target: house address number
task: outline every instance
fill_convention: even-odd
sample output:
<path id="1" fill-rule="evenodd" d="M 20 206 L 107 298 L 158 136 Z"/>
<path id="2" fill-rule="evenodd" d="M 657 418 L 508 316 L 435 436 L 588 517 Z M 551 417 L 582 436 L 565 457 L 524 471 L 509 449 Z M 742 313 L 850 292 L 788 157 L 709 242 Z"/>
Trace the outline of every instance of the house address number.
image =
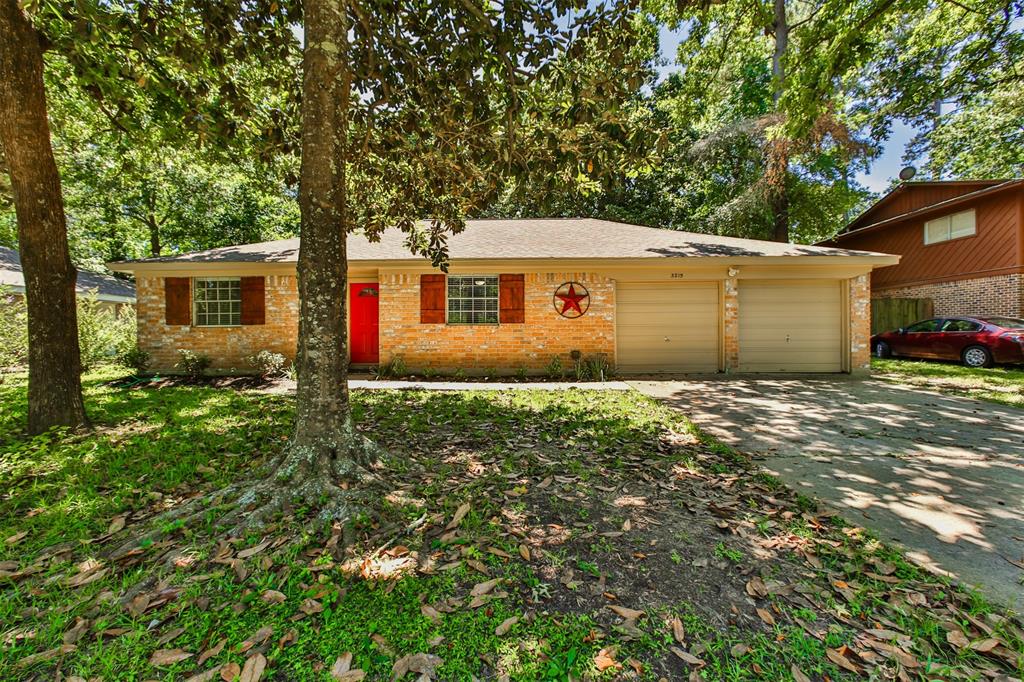
<path id="1" fill-rule="evenodd" d="M 685 277 L 685 273 L 670 273 L 670 278 L 676 279 Z"/>

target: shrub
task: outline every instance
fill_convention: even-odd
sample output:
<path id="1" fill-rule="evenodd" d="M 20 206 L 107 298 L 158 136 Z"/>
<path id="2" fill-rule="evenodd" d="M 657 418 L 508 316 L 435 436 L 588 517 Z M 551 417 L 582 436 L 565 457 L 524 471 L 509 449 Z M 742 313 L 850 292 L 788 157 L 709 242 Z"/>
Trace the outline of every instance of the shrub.
<path id="1" fill-rule="evenodd" d="M 399 355 L 394 355 L 388 363 L 378 366 L 377 373 L 378 378 L 393 378 L 402 377 L 408 374 L 408 369 L 405 363 L 403 356 Z"/>
<path id="2" fill-rule="evenodd" d="M 81 361 L 81 368 L 83 372 L 105 360 L 109 360 L 116 352 L 115 347 L 117 339 L 115 332 L 115 321 L 113 312 L 98 301 L 95 292 L 77 298 L 77 315 L 79 346 Z"/>
<path id="3" fill-rule="evenodd" d="M 516 369 L 515 375 L 517 379 L 521 381 L 525 381 L 528 377 L 528 371 L 525 366 L 521 366 Z"/>
<path id="4" fill-rule="evenodd" d="M 124 354 L 134 349 L 137 349 L 137 330 L 136 311 L 134 307 L 130 305 L 121 305 L 118 309 L 115 322 L 114 344 L 115 352 L 119 355 Z"/>
<path id="5" fill-rule="evenodd" d="M 549 378 L 555 380 L 561 380 L 564 376 L 564 368 L 560 356 L 556 355 L 551 357 L 551 359 L 546 368 L 546 373 Z"/>
<path id="6" fill-rule="evenodd" d="M 27 362 L 28 351 L 27 307 L 23 296 L 13 294 L 7 287 L 0 286 L 0 368 L 22 365 Z"/>
<path id="7" fill-rule="evenodd" d="M 150 360 L 150 354 L 136 346 L 118 352 L 116 360 L 119 365 L 132 370 L 137 374 L 145 372 L 148 368 Z"/>
<path id="8" fill-rule="evenodd" d="M 282 354 L 273 352 L 268 350 L 262 350 L 255 354 L 246 358 L 247 363 L 257 371 L 262 378 L 266 379 L 281 376 L 285 373 L 286 359 Z"/>
<path id="9" fill-rule="evenodd" d="M 191 350 L 187 349 L 178 349 L 179 360 L 175 367 L 191 377 L 198 378 L 202 376 L 206 369 L 210 366 L 211 362 L 209 357 L 202 354 L 198 354 Z"/>
<path id="10" fill-rule="evenodd" d="M 599 353 L 587 357 L 584 362 L 586 367 L 588 378 L 595 381 L 604 381 L 611 376 L 613 370 L 605 354 Z"/>

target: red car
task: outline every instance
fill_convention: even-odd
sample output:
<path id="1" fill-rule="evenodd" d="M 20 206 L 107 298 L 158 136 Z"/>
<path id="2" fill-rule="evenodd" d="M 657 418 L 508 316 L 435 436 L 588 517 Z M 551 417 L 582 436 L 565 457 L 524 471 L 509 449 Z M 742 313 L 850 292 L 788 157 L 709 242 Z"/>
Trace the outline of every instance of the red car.
<path id="1" fill-rule="evenodd" d="M 1024 320 L 1006 317 L 949 317 L 924 320 L 900 329 L 871 336 L 872 351 L 876 357 L 885 358 L 900 356 L 961 361 L 967 367 L 988 367 L 996 363 L 1007 364 L 1024 363 Z"/>

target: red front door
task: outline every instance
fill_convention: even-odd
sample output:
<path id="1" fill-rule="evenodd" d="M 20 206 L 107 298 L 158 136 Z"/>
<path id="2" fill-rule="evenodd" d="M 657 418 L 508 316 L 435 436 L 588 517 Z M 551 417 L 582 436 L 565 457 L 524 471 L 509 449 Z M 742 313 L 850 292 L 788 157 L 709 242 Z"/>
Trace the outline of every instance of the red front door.
<path id="1" fill-rule="evenodd" d="M 377 283 L 350 283 L 349 315 L 350 319 L 350 363 L 355 364 L 375 364 L 379 361 L 378 316 L 378 295 L 379 291 Z"/>

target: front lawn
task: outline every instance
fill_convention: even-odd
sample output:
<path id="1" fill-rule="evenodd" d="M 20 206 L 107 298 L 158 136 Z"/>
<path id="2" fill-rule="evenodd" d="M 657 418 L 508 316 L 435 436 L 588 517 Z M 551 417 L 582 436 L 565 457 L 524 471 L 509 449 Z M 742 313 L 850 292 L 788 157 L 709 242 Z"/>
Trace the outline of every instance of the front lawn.
<path id="1" fill-rule="evenodd" d="M 566 391 L 469 392 L 367 391 L 353 394 L 357 424 L 391 452 L 378 471 L 392 485 L 378 516 L 360 523 L 356 547 L 343 551 L 336 532 L 302 533 L 298 522 L 316 506 L 311 500 L 262 536 L 219 540 L 211 522 L 197 528 L 166 524 L 160 537 L 116 558 L 109 552 L 160 511 L 198 493 L 251 475 L 286 440 L 292 418 L 292 398 L 201 387 L 115 387 L 109 370 L 86 377 L 87 406 L 96 428 L 88 434 L 53 433 L 30 439 L 19 431 L 25 413 L 25 378 L 7 377 L 0 390 L 0 679 L 211 680 L 234 679 L 331 680 L 386 679 L 500 679 L 685 679 L 693 674 L 711 680 L 981 677 L 1024 673 L 1022 624 L 979 598 L 925 573 L 857 527 L 850 527 L 700 434 L 679 414 L 634 392 Z"/>
<path id="2" fill-rule="evenodd" d="M 953 395 L 958 395 L 1016 407 L 1024 407 L 1024 368 L 1014 367 L 970 368 L 951 362 L 872 358 L 872 368 L 874 377 L 889 381 L 926 388 Z"/>

